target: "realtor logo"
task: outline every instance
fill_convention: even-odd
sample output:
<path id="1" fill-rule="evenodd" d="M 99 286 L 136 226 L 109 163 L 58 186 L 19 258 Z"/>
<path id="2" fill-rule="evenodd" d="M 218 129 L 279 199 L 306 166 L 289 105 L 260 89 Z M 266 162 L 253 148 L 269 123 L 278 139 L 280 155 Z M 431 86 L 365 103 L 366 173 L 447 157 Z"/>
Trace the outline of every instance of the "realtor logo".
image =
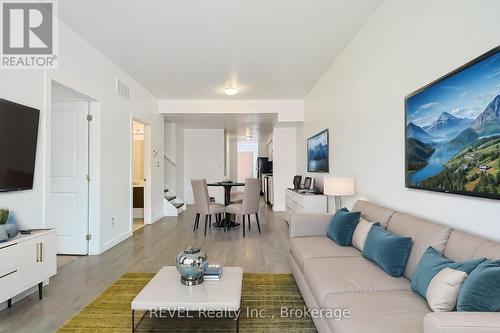
<path id="1" fill-rule="evenodd" d="M 1 68 L 54 68 L 57 58 L 55 51 L 55 32 L 56 20 L 54 15 L 55 11 L 55 5 L 53 1 L 45 0 L 25 2 L 9 0 L 1 0 L 2 34 L 2 51 Z"/>

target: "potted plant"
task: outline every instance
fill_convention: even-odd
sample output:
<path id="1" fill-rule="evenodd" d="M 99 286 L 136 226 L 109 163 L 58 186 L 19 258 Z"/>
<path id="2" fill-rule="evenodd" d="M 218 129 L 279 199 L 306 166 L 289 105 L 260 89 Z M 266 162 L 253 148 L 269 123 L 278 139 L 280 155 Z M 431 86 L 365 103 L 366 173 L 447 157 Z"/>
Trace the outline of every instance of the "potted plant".
<path id="1" fill-rule="evenodd" d="M 1 208 L 0 211 L 0 225 L 2 225 L 6 224 L 7 221 L 9 216 L 9 209 L 5 208 Z"/>

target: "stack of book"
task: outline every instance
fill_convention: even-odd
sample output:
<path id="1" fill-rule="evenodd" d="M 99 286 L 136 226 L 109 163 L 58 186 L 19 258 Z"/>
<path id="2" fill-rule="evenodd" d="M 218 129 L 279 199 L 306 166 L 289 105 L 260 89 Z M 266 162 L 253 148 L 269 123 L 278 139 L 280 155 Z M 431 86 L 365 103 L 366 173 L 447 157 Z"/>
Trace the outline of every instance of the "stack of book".
<path id="1" fill-rule="evenodd" d="M 220 280 L 222 276 L 223 268 L 221 265 L 209 265 L 204 275 L 204 281 L 218 281 Z"/>

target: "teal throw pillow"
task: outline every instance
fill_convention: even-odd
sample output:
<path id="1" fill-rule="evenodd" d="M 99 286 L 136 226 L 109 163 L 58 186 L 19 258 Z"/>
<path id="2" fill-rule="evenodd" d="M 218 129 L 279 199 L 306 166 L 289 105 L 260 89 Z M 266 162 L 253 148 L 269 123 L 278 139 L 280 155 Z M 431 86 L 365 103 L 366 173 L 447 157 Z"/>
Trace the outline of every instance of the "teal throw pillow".
<path id="1" fill-rule="evenodd" d="M 355 230 L 360 218 L 361 212 L 350 212 L 346 208 L 342 208 L 335 213 L 328 227 L 327 236 L 334 241 L 339 245 L 344 246 L 350 246 L 352 243 L 352 238 Z"/>
<path id="2" fill-rule="evenodd" d="M 459 293 L 457 304 L 457 311 L 486 312 L 500 312 L 500 261 L 496 261 L 486 260 L 477 266 L 469 275 L 466 279 Z"/>
<path id="3" fill-rule="evenodd" d="M 412 239 L 409 237 L 405 237 L 394 234 L 377 225 L 373 225 L 367 237 L 363 251 L 363 256 L 368 259 L 374 262 L 388 274 L 394 277 L 400 277 L 404 272 L 412 246 Z"/>

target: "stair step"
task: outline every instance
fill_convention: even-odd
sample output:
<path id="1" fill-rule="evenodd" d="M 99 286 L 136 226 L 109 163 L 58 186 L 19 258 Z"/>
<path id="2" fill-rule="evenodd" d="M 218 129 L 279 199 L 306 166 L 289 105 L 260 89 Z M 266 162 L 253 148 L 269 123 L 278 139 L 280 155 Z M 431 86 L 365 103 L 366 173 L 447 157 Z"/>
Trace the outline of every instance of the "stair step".
<path id="1" fill-rule="evenodd" d="M 174 207 L 178 208 L 177 209 L 185 205 L 183 204 L 185 203 L 173 203 Z"/>
<path id="2" fill-rule="evenodd" d="M 176 199 L 176 196 L 166 196 L 165 198 L 169 201 Z"/>

